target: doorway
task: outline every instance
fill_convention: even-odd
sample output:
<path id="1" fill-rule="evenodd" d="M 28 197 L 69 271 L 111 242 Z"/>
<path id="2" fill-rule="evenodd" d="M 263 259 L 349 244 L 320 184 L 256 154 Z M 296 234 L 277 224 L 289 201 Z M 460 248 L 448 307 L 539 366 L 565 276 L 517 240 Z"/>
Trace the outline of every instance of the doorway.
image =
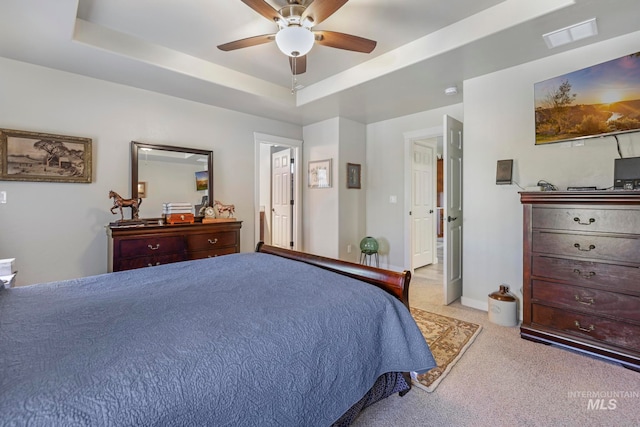
<path id="1" fill-rule="evenodd" d="M 254 214 L 254 240 L 256 245 L 260 240 L 270 245 L 277 241 L 280 246 L 283 238 L 287 241 L 284 247 L 298 250 L 302 249 L 302 226 L 301 222 L 302 214 L 302 141 L 254 132 L 255 156 Z M 274 178 L 273 159 L 272 154 L 276 152 L 287 152 L 287 168 L 286 185 Z M 276 207 L 273 201 L 274 187 L 287 190 L 286 194 L 277 193 Z M 286 224 L 281 221 L 284 208 L 288 212 Z M 274 209 L 277 209 L 277 225 L 273 221 Z M 282 169 L 274 176 L 282 178 L 285 171 Z M 282 168 L 282 158 L 277 162 Z M 282 204 L 289 204 L 288 209 Z"/>
<path id="2" fill-rule="evenodd" d="M 416 255 L 416 242 L 422 240 L 425 236 L 416 236 L 416 232 L 425 234 L 423 230 L 414 225 L 415 191 L 424 191 L 419 188 L 426 179 L 416 180 L 415 175 L 420 172 L 415 166 L 417 156 L 423 146 L 429 146 L 429 141 L 436 140 L 436 158 L 429 178 L 435 187 L 438 178 L 437 157 L 442 158 L 442 200 L 437 200 L 437 192 L 434 188 L 426 197 L 432 197 L 428 211 L 431 226 L 429 236 L 431 245 L 430 249 L 435 254 L 433 262 L 443 262 L 443 290 L 444 298 L 443 302 L 446 306 L 462 296 L 462 170 L 462 136 L 463 124 L 449 116 L 444 115 L 442 126 L 405 133 L 405 205 L 406 213 L 404 226 L 405 234 L 405 264 L 412 273 L 424 263 Z M 442 230 L 442 238 L 438 237 L 438 230 Z"/>
<path id="3" fill-rule="evenodd" d="M 411 242 L 411 267 L 414 269 L 439 262 L 436 255 L 437 219 L 436 167 L 437 163 L 437 138 L 412 141 L 411 154 L 411 196 L 409 213 L 411 226 L 410 234 Z"/>
<path id="4" fill-rule="evenodd" d="M 409 270 L 413 273 L 415 269 L 427 265 L 441 262 L 437 256 L 437 167 L 437 158 L 442 155 L 442 140 L 443 130 L 440 126 L 418 131 L 405 133 L 405 209 L 407 213 L 405 227 L 405 266 L 409 266 Z"/>

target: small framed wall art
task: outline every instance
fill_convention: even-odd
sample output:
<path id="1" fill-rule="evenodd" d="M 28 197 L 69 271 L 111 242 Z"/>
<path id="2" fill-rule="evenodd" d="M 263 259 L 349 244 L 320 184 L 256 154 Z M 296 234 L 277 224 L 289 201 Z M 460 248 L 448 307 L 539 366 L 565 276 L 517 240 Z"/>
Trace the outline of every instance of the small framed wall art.
<path id="1" fill-rule="evenodd" d="M 330 188 L 332 185 L 331 179 L 332 173 L 332 159 L 326 159 L 328 160 L 313 161 L 309 161 L 308 166 L 308 188 Z"/>
<path id="2" fill-rule="evenodd" d="M 0 180 L 17 181 L 31 181 L 77 183 L 92 183 L 92 140 L 88 138 L 76 137 L 7 129 L 0 129 Z"/>
<path id="3" fill-rule="evenodd" d="M 208 178 L 208 171 L 204 170 L 206 171 L 203 171 L 195 172 L 196 182 L 196 191 L 200 191 L 207 190 L 209 185 Z"/>
<path id="4" fill-rule="evenodd" d="M 361 189 L 361 164 L 347 163 L 347 188 L 352 189 Z"/>
<path id="5" fill-rule="evenodd" d="M 147 188 L 146 182 L 142 181 L 139 181 L 138 184 L 138 197 L 141 198 L 146 198 Z"/>

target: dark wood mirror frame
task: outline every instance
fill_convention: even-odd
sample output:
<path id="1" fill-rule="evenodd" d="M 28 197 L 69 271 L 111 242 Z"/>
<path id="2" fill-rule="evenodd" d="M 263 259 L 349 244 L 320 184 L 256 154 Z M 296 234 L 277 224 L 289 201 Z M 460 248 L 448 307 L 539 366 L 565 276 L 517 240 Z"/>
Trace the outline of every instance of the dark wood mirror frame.
<path id="1" fill-rule="evenodd" d="M 208 183 L 208 202 L 209 206 L 212 206 L 214 201 L 213 194 L 213 151 L 165 145 L 151 144 L 143 143 L 135 141 L 131 141 L 131 199 L 138 199 L 138 157 L 140 149 L 147 148 L 154 150 L 159 150 L 177 152 L 188 153 L 207 156 Z"/>

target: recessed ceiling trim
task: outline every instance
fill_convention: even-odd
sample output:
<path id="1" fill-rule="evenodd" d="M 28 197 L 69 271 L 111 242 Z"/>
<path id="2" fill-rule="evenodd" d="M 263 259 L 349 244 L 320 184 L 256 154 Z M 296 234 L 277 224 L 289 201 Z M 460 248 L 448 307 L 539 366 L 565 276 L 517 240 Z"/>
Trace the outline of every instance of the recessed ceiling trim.
<path id="1" fill-rule="evenodd" d="M 340 92 L 422 61 L 432 58 L 483 38 L 566 7 L 574 5 L 576 0 L 506 0 L 499 4 L 384 54 L 314 84 L 307 86 L 296 93 L 297 106 L 301 106 Z"/>
<path id="2" fill-rule="evenodd" d="M 292 97 L 289 89 L 243 73 L 161 46 L 128 35 L 76 17 L 73 41 L 87 46 L 105 51 L 196 78 L 214 84 L 223 86 L 258 96 L 293 103 Z"/>
<path id="3" fill-rule="evenodd" d="M 557 30 L 547 33 L 542 36 L 549 49 L 555 48 L 573 42 L 597 35 L 598 33 L 596 18 L 594 18 Z"/>

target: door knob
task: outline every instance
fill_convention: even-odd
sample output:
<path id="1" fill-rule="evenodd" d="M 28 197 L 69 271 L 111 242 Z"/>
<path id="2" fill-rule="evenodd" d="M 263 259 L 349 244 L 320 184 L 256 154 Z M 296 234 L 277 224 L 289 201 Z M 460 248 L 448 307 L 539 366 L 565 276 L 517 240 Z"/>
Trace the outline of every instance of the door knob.
<path id="1" fill-rule="evenodd" d="M 448 216 L 447 221 L 450 222 L 454 221 L 458 218 L 456 217 L 454 217 Z"/>
<path id="2" fill-rule="evenodd" d="M 430 209 L 429 212 L 430 214 L 434 212 L 433 209 Z"/>

